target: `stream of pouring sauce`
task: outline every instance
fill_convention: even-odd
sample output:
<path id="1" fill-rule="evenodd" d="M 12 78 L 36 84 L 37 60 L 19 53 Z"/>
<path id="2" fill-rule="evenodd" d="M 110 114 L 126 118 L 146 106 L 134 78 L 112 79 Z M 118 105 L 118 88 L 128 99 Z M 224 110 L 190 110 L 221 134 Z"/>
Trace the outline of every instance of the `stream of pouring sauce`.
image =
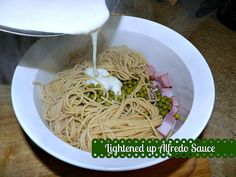
<path id="1" fill-rule="evenodd" d="M 96 31 L 91 33 L 92 42 L 93 48 L 93 75 L 96 76 L 98 75 L 96 66 L 97 52 L 97 41 L 99 30 Z"/>
<path id="2" fill-rule="evenodd" d="M 111 90 L 113 91 L 115 95 L 121 95 L 121 89 L 122 85 L 121 81 L 117 78 L 109 74 L 107 70 L 103 69 L 98 69 L 96 68 L 97 50 L 97 39 L 99 31 L 96 31 L 91 33 L 92 42 L 93 46 L 93 68 L 88 68 L 83 72 L 87 75 L 93 78 L 94 79 L 91 79 L 87 80 L 87 84 L 93 84 L 95 85 L 100 84 L 102 85 L 104 89 L 108 91 Z"/>
<path id="3" fill-rule="evenodd" d="M 44 32 L 61 33 L 74 35 L 85 34 L 90 34 L 92 38 L 93 48 L 93 73 L 88 67 L 88 72 L 84 73 L 95 79 L 90 80 L 89 79 L 87 83 L 101 84 L 107 91 L 112 89 L 118 96 L 121 92 L 121 88 L 122 84 L 116 77 L 106 74 L 109 72 L 103 70 L 101 71 L 96 68 L 97 41 L 97 37 L 100 29 L 105 23 L 108 20 L 110 13 L 106 5 L 105 0 L 32 0 L 0 0 L 0 24 L 9 27 L 25 30 L 41 31 Z"/>

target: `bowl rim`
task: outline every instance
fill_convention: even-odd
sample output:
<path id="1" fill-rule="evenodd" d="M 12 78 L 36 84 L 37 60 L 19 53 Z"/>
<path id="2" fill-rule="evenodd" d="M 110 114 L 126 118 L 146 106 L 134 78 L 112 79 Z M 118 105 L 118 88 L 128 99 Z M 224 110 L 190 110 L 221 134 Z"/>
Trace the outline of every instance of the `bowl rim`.
<path id="1" fill-rule="evenodd" d="M 198 50 L 186 39 L 178 33 L 167 27 L 158 23 L 146 19 L 129 16 L 116 16 L 118 15 L 110 17 L 114 19 L 119 18 L 120 22 L 118 28 L 128 30 L 128 31 L 147 35 L 152 38 L 157 38 L 165 36 L 165 40 L 164 43 L 171 49 L 177 53 L 187 67 L 187 68 L 191 67 L 190 74 L 192 78 L 194 91 L 192 107 L 189 114 L 188 119 L 191 118 L 191 121 L 186 121 L 182 126 L 171 138 L 192 138 L 194 139 L 198 137 L 205 127 L 210 118 L 213 109 L 215 98 L 215 88 L 212 74 L 208 65 L 204 58 Z M 19 64 L 14 73 L 11 90 L 12 102 L 15 113 L 18 121 L 25 132 L 33 141 L 35 143 L 45 151 L 55 157 L 63 161 L 76 166 L 89 169 L 104 171 L 125 171 L 139 169 L 151 166 L 163 162 L 169 158 L 163 158 L 139 159 L 140 163 L 136 163 L 130 159 L 127 158 L 123 159 L 112 159 L 116 163 L 122 166 L 114 166 L 110 165 L 111 159 L 93 159 L 91 158 L 91 154 L 73 147 L 65 143 L 54 135 L 52 133 L 46 126 L 42 127 L 42 121 L 26 119 L 25 117 L 34 115 L 39 117 L 39 115 L 35 115 L 36 109 L 32 107 L 32 110 L 27 110 L 22 103 L 22 99 L 29 104 L 34 105 L 33 96 L 29 94 L 24 89 L 28 87 L 32 90 L 34 84 L 28 85 L 30 80 L 32 84 L 33 75 L 34 77 L 37 73 L 37 69 L 31 68 L 25 68 Z M 200 115 L 198 109 L 200 109 L 202 118 L 200 122 L 193 118 L 197 115 Z M 130 160 L 130 166 L 124 166 L 120 164 Z M 19 95 L 18 88 L 19 83 L 22 88 L 22 93 Z M 186 130 L 193 125 L 198 125 L 191 128 L 191 129 L 186 136 Z M 79 159 L 77 159 L 73 156 L 70 155 L 70 153 L 79 155 Z M 196 59 L 190 61 L 189 56 L 193 57 Z M 56 150 L 52 148 L 55 144 L 58 148 Z M 22 77 L 22 72 L 24 72 L 27 77 Z M 134 29 L 131 25 L 135 23 L 136 27 Z M 28 51 L 39 42 L 38 40 Z M 45 134 L 47 138 L 41 136 Z M 207 100 L 205 98 L 207 92 Z M 89 158 L 86 160 L 82 159 L 84 158 Z M 57 143 L 52 142 L 51 140 L 55 141 Z M 172 41 L 174 37 L 175 42 Z M 64 148 L 60 148 L 61 145 Z"/>

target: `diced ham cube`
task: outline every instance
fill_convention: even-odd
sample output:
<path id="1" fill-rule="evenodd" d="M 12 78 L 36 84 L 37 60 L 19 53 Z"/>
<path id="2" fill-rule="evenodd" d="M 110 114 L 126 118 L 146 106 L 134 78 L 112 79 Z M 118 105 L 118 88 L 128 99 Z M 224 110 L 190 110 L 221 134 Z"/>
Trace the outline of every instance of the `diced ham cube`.
<path id="1" fill-rule="evenodd" d="M 151 80 L 154 80 L 154 75 L 156 71 L 155 67 L 151 65 L 147 65 L 147 67 L 146 71 L 149 76 Z"/>
<path id="2" fill-rule="evenodd" d="M 164 74 L 164 75 L 159 76 L 158 80 L 162 87 L 165 88 L 172 88 L 172 85 L 169 79 L 168 74 Z"/>
<path id="3" fill-rule="evenodd" d="M 174 95 L 172 98 L 172 106 L 175 107 L 179 107 L 179 104 L 177 99 Z"/>
<path id="4" fill-rule="evenodd" d="M 157 126 L 157 130 L 163 137 L 167 137 L 171 130 L 174 126 L 176 122 L 176 120 L 173 116 L 173 115 L 169 113 L 169 114 L 166 115 L 163 120 L 162 124 L 158 127 Z"/>

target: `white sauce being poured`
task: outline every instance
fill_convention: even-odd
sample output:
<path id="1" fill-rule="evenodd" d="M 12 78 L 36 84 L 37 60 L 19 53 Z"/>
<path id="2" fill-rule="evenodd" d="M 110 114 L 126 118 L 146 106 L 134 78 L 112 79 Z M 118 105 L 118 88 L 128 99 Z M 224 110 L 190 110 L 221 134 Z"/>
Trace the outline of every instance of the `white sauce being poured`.
<path id="1" fill-rule="evenodd" d="M 93 46 L 93 68 L 87 68 L 84 73 L 89 76 L 93 78 L 95 78 L 87 81 L 87 84 L 93 84 L 95 85 L 100 84 L 102 85 L 104 89 L 108 91 L 111 90 L 113 91 L 115 95 L 121 95 L 121 90 L 122 84 L 119 79 L 118 79 L 115 77 L 110 75 L 107 70 L 103 69 L 97 69 L 96 66 L 96 61 L 97 55 L 96 57 L 97 51 L 97 39 L 99 31 L 99 30 L 96 31 L 91 33 L 92 42 Z"/>
<path id="2" fill-rule="evenodd" d="M 95 84 L 93 85 L 101 84 L 105 90 L 110 91 L 108 90 L 112 90 L 115 94 L 116 95 L 121 95 L 121 90 L 122 84 L 120 80 L 113 76 L 109 74 L 107 70 L 103 69 L 97 69 L 97 76 L 94 75 L 94 71 L 93 68 L 88 68 L 83 72 L 87 75 L 93 78 L 94 79 L 91 79 L 87 80 L 87 84 Z"/>
<path id="3" fill-rule="evenodd" d="M 97 52 L 97 39 L 99 31 L 94 31 L 96 32 L 92 32 L 91 34 L 93 49 L 93 75 L 96 76 L 97 76 L 96 64 Z"/>

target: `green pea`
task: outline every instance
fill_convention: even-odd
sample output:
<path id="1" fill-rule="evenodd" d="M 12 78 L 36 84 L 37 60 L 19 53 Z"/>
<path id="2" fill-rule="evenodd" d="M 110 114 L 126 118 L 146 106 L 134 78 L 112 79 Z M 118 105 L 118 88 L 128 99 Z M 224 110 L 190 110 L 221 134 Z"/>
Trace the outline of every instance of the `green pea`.
<path id="1" fill-rule="evenodd" d="M 172 103 L 168 100 L 170 99 L 166 99 L 165 101 L 166 105 L 170 105 Z"/>
<path id="2" fill-rule="evenodd" d="M 161 102 L 159 102 L 158 105 L 158 107 L 162 108 L 163 107 L 163 103 Z"/>
<path id="3" fill-rule="evenodd" d="M 94 88 L 96 86 L 92 83 L 87 86 L 90 88 Z"/>
<path id="4" fill-rule="evenodd" d="M 160 115 L 165 116 L 165 112 L 164 111 L 160 111 Z"/>
<path id="5" fill-rule="evenodd" d="M 144 85 L 141 89 L 142 91 L 146 91 L 146 89 Z"/>
<path id="6" fill-rule="evenodd" d="M 167 105 L 163 105 L 163 109 L 166 110 L 168 109 L 168 106 Z"/>
<path id="7" fill-rule="evenodd" d="M 146 111 L 143 113 L 148 116 L 150 114 L 148 113 L 150 112 Z"/>
<path id="8" fill-rule="evenodd" d="M 102 99 L 101 98 L 97 98 L 96 101 L 97 102 L 102 102 Z"/>
<path id="9" fill-rule="evenodd" d="M 172 100 L 173 99 L 169 98 L 167 99 L 170 104 L 172 101 Z"/>
<path id="10" fill-rule="evenodd" d="M 140 97 L 145 98 L 145 93 L 141 92 L 143 93 L 140 93 Z"/>
<path id="11" fill-rule="evenodd" d="M 108 102 L 105 102 L 104 105 L 106 106 L 110 106 L 112 104 Z"/>
<path id="12" fill-rule="evenodd" d="M 163 111 L 165 110 L 162 108 L 158 108 L 160 112 Z"/>
<path id="13" fill-rule="evenodd" d="M 117 100 L 120 101 L 122 100 L 122 96 L 121 95 L 117 97 Z"/>
<path id="14" fill-rule="evenodd" d="M 127 85 L 127 81 L 124 81 L 124 85 Z"/>
<path id="15" fill-rule="evenodd" d="M 101 86 L 102 85 L 98 84 L 97 83 L 96 88 L 101 88 Z"/>
<path id="16" fill-rule="evenodd" d="M 167 96 L 163 96 L 162 98 L 163 100 L 167 100 L 169 98 Z"/>
<path id="17" fill-rule="evenodd" d="M 179 119 L 180 118 L 180 114 L 176 113 L 175 113 L 174 117 L 176 118 L 174 119 Z"/>
<path id="18" fill-rule="evenodd" d="M 138 93 L 135 94 L 137 95 L 135 96 L 140 97 L 140 94 Z"/>
<path id="19" fill-rule="evenodd" d="M 169 103 L 166 99 L 165 104 L 168 106 L 172 104 L 170 103 Z"/>
<path id="20" fill-rule="evenodd" d="M 110 90 L 109 93 L 110 96 L 114 96 L 114 91 Z"/>
<path id="21" fill-rule="evenodd" d="M 168 113 L 168 111 L 167 110 L 163 110 L 164 114 L 165 117 Z"/>
<path id="22" fill-rule="evenodd" d="M 172 106 L 170 105 L 168 105 L 167 109 L 170 111 L 172 108 Z"/>
<path id="23" fill-rule="evenodd" d="M 132 89 L 130 87 L 128 90 L 127 88 L 127 92 L 129 95 L 132 91 Z"/>
<path id="24" fill-rule="evenodd" d="M 114 100 L 115 99 L 115 95 L 109 95 L 109 97 L 110 97 Z"/>
<path id="25" fill-rule="evenodd" d="M 91 99 L 94 99 L 95 95 L 94 93 L 91 93 L 91 95 L 90 93 L 88 97 Z"/>
<path id="26" fill-rule="evenodd" d="M 102 96 L 103 95 L 103 91 L 102 90 L 98 90 L 98 95 Z"/>
<path id="27" fill-rule="evenodd" d="M 166 100 L 164 98 L 163 100 L 163 96 L 160 101 L 164 104 L 166 104 Z"/>
<path id="28" fill-rule="evenodd" d="M 131 88 L 132 86 L 133 85 L 129 84 L 128 87 Z"/>
<path id="29" fill-rule="evenodd" d="M 145 94 L 145 96 L 148 96 L 148 93 L 146 92 L 141 92 Z"/>
<path id="30" fill-rule="evenodd" d="M 129 88 L 126 84 L 126 86 L 124 86 L 124 90 L 127 90 Z"/>
<path id="31" fill-rule="evenodd" d="M 128 80 L 128 84 L 132 84 L 132 81 L 130 80 Z"/>

